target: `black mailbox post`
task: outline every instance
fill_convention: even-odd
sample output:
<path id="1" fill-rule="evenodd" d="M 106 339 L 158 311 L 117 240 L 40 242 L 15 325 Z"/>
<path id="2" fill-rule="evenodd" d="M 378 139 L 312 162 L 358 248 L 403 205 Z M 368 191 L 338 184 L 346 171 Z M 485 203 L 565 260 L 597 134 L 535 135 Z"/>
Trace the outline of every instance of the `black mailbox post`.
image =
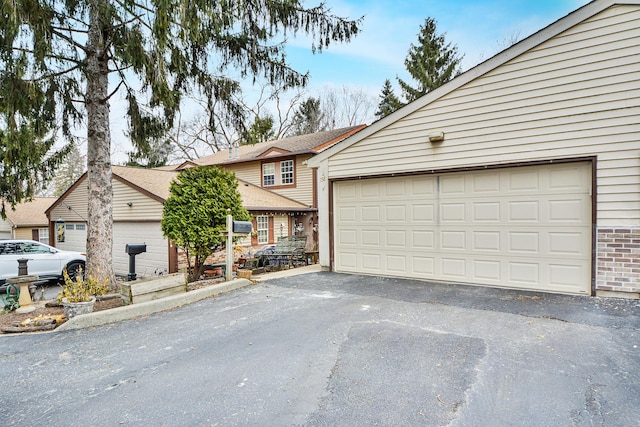
<path id="1" fill-rule="evenodd" d="M 125 244 L 125 251 L 129 256 L 129 272 L 127 277 L 127 281 L 131 281 L 136 280 L 135 265 L 135 255 L 146 252 L 146 244 Z"/>

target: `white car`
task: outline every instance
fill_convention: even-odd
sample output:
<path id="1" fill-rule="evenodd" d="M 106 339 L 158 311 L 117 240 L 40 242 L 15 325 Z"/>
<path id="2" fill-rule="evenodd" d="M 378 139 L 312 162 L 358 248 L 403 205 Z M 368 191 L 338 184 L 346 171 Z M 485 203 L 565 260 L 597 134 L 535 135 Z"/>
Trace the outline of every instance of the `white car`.
<path id="1" fill-rule="evenodd" d="M 71 278 L 74 278 L 80 269 L 84 270 L 86 255 L 79 252 L 64 251 L 33 240 L 2 240 L 0 243 L 0 285 L 4 285 L 7 278 L 18 276 L 18 259 L 28 259 L 27 267 L 29 275 L 34 275 L 38 276 L 38 282 L 45 281 L 58 281 L 62 279 L 63 270 L 66 269 Z"/>

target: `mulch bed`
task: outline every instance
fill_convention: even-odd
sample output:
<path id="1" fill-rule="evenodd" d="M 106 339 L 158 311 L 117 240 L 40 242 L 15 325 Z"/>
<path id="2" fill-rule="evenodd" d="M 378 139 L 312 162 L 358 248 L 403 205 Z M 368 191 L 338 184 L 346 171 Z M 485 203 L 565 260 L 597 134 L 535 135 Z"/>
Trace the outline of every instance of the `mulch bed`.
<path id="1" fill-rule="evenodd" d="M 48 316 L 57 316 L 64 315 L 64 308 L 55 300 L 44 302 L 36 302 L 33 304 L 36 310 L 29 313 L 25 313 L 21 314 L 14 311 L 8 313 L 0 314 L 0 334 L 19 332 L 35 332 L 53 329 L 55 324 L 51 327 L 47 325 L 28 327 L 19 327 L 15 325 L 28 319 L 33 319 L 39 316 L 45 318 Z M 122 300 L 118 294 L 113 294 L 104 299 L 97 300 L 94 306 L 93 312 L 106 310 L 122 306 L 123 304 Z"/>
<path id="2" fill-rule="evenodd" d="M 0 334 L 6 334 L 18 332 L 22 333 L 27 332 L 40 332 L 53 329 L 57 326 L 53 321 L 47 320 L 38 323 L 45 323 L 31 327 L 16 326 L 28 319 L 34 319 L 40 316 L 45 319 L 65 314 L 61 304 L 54 300 L 36 302 L 33 304 L 36 309 L 30 313 L 25 313 L 21 314 L 14 311 L 7 313 L 0 314 Z M 93 307 L 93 311 L 109 310 L 123 305 L 122 299 L 119 294 L 112 294 L 98 297 Z M 191 291 L 224 282 L 224 278 L 220 277 L 211 279 L 199 280 L 188 284 L 188 290 Z"/>
<path id="3" fill-rule="evenodd" d="M 41 301 L 32 303 L 37 309 L 29 313 L 19 314 L 14 311 L 7 313 L 0 314 L 0 334 L 34 332 L 39 332 L 54 329 L 57 325 L 50 321 L 39 322 L 44 324 L 30 327 L 20 326 L 16 326 L 28 319 L 34 319 L 41 315 L 44 318 L 59 316 L 64 314 L 64 308 L 55 300 L 49 301 Z M 101 297 L 98 297 L 94 305 L 94 312 L 101 311 L 123 306 L 123 301 L 119 294 L 112 294 Z M 193 282 L 188 285 L 188 290 L 190 291 L 223 282 L 225 278 L 214 278 Z"/>

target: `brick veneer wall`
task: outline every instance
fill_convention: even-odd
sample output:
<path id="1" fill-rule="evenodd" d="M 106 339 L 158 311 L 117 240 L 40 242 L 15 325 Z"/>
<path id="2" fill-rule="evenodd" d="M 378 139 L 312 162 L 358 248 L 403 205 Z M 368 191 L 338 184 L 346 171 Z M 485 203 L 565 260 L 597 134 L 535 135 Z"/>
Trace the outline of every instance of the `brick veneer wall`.
<path id="1" fill-rule="evenodd" d="M 597 256 L 596 289 L 606 291 L 629 292 L 640 292 L 640 228 L 631 227 L 627 228 L 599 228 L 597 234 Z"/>

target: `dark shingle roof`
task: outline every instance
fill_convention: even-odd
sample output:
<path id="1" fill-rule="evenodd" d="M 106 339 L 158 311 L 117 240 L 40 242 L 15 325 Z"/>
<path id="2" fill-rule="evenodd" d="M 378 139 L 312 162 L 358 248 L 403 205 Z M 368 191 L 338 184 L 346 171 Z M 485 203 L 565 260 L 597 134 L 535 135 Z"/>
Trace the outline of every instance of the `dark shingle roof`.
<path id="1" fill-rule="evenodd" d="M 357 125 L 338 129 L 291 137 L 260 143 L 253 145 L 244 145 L 239 147 L 239 152 L 237 158 L 235 149 L 232 150 L 232 158 L 230 159 L 229 150 L 222 150 L 214 154 L 202 157 L 191 162 L 197 165 L 203 166 L 210 165 L 217 165 L 250 161 L 269 156 L 274 154 L 279 155 L 290 155 L 306 153 L 318 153 L 332 145 L 364 128 L 366 125 Z"/>

